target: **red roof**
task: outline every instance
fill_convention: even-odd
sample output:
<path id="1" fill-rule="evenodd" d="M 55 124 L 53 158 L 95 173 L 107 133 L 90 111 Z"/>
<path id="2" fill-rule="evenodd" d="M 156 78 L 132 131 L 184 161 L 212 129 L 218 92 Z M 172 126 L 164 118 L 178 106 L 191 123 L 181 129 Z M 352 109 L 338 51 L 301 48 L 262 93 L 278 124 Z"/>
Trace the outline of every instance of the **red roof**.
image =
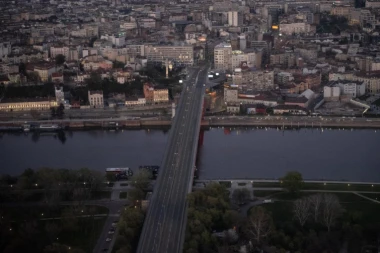
<path id="1" fill-rule="evenodd" d="M 52 77 L 54 78 L 55 77 L 61 77 L 64 75 L 62 73 L 56 72 L 54 73 L 52 73 Z"/>

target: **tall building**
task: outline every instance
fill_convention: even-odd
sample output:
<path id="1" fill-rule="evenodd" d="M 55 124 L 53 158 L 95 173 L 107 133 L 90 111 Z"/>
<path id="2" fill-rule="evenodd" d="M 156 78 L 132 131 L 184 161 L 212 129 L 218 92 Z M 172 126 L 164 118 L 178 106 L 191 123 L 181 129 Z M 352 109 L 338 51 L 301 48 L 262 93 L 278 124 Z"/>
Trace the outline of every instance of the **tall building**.
<path id="1" fill-rule="evenodd" d="M 231 26 L 238 27 L 236 26 L 241 26 L 243 23 L 243 16 L 241 12 L 235 11 L 229 11 L 228 14 L 228 25 Z"/>
<path id="2" fill-rule="evenodd" d="M 225 43 L 221 43 L 214 48 L 214 68 L 218 70 L 231 70 L 232 68 L 231 61 L 232 49 L 231 44 Z"/>
<path id="3" fill-rule="evenodd" d="M 191 66 L 194 64 L 194 53 L 193 46 L 160 46 L 150 45 L 145 47 L 145 55 L 147 58 L 148 62 L 158 62 L 163 63 L 167 60 L 172 61 L 173 64 L 178 64 L 182 65 Z"/>

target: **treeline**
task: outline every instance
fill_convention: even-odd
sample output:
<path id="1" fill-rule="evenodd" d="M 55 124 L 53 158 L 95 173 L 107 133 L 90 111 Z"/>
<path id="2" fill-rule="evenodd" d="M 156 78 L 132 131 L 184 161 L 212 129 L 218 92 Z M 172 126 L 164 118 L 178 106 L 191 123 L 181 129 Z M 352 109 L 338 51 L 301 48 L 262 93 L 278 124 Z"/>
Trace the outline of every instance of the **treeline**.
<path id="1" fill-rule="evenodd" d="M 37 170 L 27 169 L 18 177 L 12 177 L 8 175 L 4 175 L 0 177 L 0 201 L 9 201 L 26 200 L 32 195 L 37 195 L 42 194 L 42 198 L 45 203 L 53 204 L 63 200 L 72 200 L 83 201 L 91 199 L 94 192 L 101 190 L 104 186 L 104 182 L 105 178 L 104 173 L 84 168 L 77 170 L 42 168 Z"/>
<path id="2" fill-rule="evenodd" d="M 217 183 L 208 185 L 205 189 L 191 193 L 188 197 L 189 207 L 184 253 L 239 252 L 243 247 L 248 252 L 267 253 L 304 252 L 313 253 L 346 252 L 350 253 L 363 252 L 377 252 L 378 239 L 380 235 L 380 219 L 377 213 L 380 208 L 374 203 L 350 193 L 307 193 L 298 191 L 302 188 L 303 180 L 299 173 L 292 172 L 283 178 L 286 191 L 278 194 L 279 199 L 274 195 L 271 203 L 264 204 L 260 201 L 252 204 L 250 209 L 239 208 L 250 202 L 250 192 L 246 190 L 235 190 L 231 196 L 233 201 L 230 201 L 229 192 L 225 186 Z"/>

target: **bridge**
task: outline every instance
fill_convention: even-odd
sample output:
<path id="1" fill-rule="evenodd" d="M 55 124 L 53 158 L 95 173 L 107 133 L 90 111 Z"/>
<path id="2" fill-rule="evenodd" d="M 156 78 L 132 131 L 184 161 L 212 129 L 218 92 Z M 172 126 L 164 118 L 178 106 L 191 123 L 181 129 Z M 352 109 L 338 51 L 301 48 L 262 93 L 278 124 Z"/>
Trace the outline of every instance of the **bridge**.
<path id="1" fill-rule="evenodd" d="M 195 162 L 198 145 L 198 136 L 200 132 L 200 124 L 202 115 L 204 95 L 207 81 L 209 64 L 193 68 L 189 72 L 189 78 L 185 83 L 172 125 L 160 172 L 152 195 L 137 250 L 138 253 L 158 252 L 163 253 L 176 253 L 182 252 L 185 234 L 187 219 L 187 194 L 191 192 L 195 166 Z"/>

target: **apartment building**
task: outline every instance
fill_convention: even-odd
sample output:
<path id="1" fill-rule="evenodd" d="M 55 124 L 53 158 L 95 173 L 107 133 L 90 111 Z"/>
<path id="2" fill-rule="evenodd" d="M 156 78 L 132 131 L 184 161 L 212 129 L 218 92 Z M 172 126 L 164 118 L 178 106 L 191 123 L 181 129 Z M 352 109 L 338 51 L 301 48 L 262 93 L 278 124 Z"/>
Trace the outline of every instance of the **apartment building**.
<path id="1" fill-rule="evenodd" d="M 69 60 L 70 56 L 70 51 L 69 47 L 52 47 L 54 46 L 50 47 L 50 56 L 53 60 L 57 55 L 64 55 L 66 60 Z"/>
<path id="2" fill-rule="evenodd" d="M 103 91 L 99 90 L 100 91 L 88 91 L 88 99 L 91 107 L 94 108 L 103 108 L 104 106 Z"/>
<path id="3" fill-rule="evenodd" d="M 243 23 L 243 16 L 241 12 L 237 11 L 229 11 L 228 14 L 228 25 L 230 26 L 237 27 L 242 25 Z"/>
<path id="4" fill-rule="evenodd" d="M 193 46 L 161 46 L 149 45 L 145 47 L 145 55 L 147 58 L 148 62 L 152 62 L 163 63 L 167 60 L 169 60 L 176 64 L 188 66 L 192 66 L 194 63 L 194 59 L 193 55 L 194 53 Z"/>
<path id="5" fill-rule="evenodd" d="M 261 64 L 262 57 L 261 56 L 261 52 L 246 52 L 238 50 L 233 50 L 231 56 L 231 65 L 232 71 L 233 69 L 241 67 L 241 63 L 246 63 L 246 66 L 250 68 L 254 67 L 256 68 L 260 68 Z"/>
<path id="6" fill-rule="evenodd" d="M 4 42 L 0 43 L 0 59 L 1 59 L 10 54 L 11 52 L 11 43 L 9 42 Z"/>
<path id="7" fill-rule="evenodd" d="M 309 33 L 311 30 L 311 25 L 306 23 L 283 23 L 279 25 L 279 30 L 281 34 L 287 35 L 298 34 Z"/>
<path id="8" fill-rule="evenodd" d="M 232 80 L 233 84 L 245 87 L 246 89 L 259 90 L 269 90 L 274 89 L 274 72 L 272 71 L 262 71 L 258 70 L 254 71 L 248 70 L 245 71 L 237 68 L 232 76 Z"/>
<path id="9" fill-rule="evenodd" d="M 50 81 L 53 73 L 56 72 L 56 68 L 54 63 L 39 63 L 34 66 L 34 71 L 38 74 L 41 81 L 44 82 Z"/>
<path id="10" fill-rule="evenodd" d="M 218 70 L 232 70 L 232 65 L 231 61 L 232 49 L 231 44 L 227 43 L 222 43 L 218 45 L 217 45 L 214 50 L 214 68 Z"/>

